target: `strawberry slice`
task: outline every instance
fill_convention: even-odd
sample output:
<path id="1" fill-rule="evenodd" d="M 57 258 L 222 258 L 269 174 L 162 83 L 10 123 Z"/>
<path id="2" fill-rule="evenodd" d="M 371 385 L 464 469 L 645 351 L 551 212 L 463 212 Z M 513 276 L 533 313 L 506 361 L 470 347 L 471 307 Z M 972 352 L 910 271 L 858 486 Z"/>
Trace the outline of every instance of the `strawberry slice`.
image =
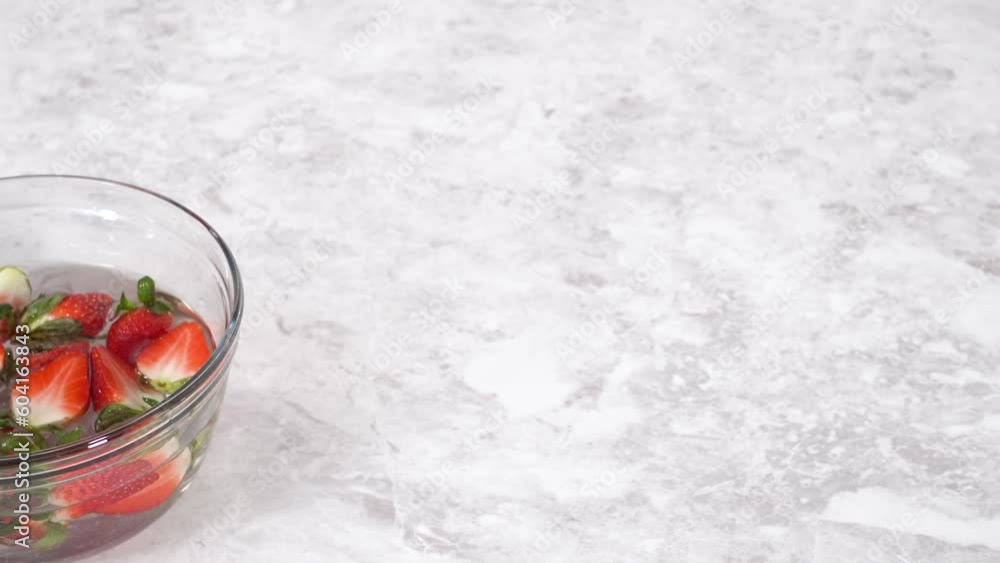
<path id="1" fill-rule="evenodd" d="M 123 515 L 150 510 L 160 505 L 169 499 L 178 488 L 191 465 L 192 457 L 190 450 L 186 447 L 178 453 L 180 446 L 176 439 L 172 438 L 168 443 L 152 454 L 142 458 L 158 468 L 156 472 L 158 478 L 150 485 L 127 497 L 113 503 L 104 505 L 95 510 L 99 513 Z"/>
<path id="2" fill-rule="evenodd" d="M 211 352 L 201 327 L 195 322 L 185 322 L 175 327 L 144 349 L 137 357 L 137 368 L 144 379 L 155 389 L 168 393 L 174 392 L 186 383 L 209 359 Z"/>
<path id="3" fill-rule="evenodd" d="M 105 506 L 112 505 L 137 493 L 156 482 L 159 478 L 156 468 L 149 460 L 141 459 L 125 463 L 115 464 L 76 480 L 56 487 L 47 498 L 52 505 L 64 507 L 54 513 L 52 519 L 57 522 L 65 522 L 92 513 Z"/>
<path id="4" fill-rule="evenodd" d="M 28 355 L 28 364 L 24 364 L 32 370 L 37 370 L 43 367 L 59 357 L 69 352 L 80 352 L 86 354 L 89 352 L 89 343 L 85 342 L 77 342 L 72 344 L 62 345 L 50 349 L 33 352 Z M 5 371 L 3 367 L 3 358 L 0 358 L 0 380 L 10 382 L 11 378 L 15 375 L 13 360 L 15 356 L 8 351 L 7 356 L 8 369 Z"/>
<path id="5" fill-rule="evenodd" d="M 135 370 L 107 348 L 99 346 L 92 349 L 90 356 L 91 374 L 91 397 L 94 408 L 99 414 L 95 424 L 95 429 L 100 432 L 114 424 L 125 421 L 146 411 L 162 399 L 162 395 L 154 391 L 145 389 L 139 382 Z"/>
<path id="6" fill-rule="evenodd" d="M 109 329 L 107 337 L 107 348 L 120 358 L 134 365 L 139 352 L 151 342 L 165 334 L 170 328 L 173 322 L 173 317 L 169 312 L 162 314 L 156 314 L 145 308 L 138 308 L 127 313 L 115 321 Z"/>
<path id="7" fill-rule="evenodd" d="M 72 352 L 79 352 L 88 354 L 90 346 L 88 342 L 77 342 L 71 344 L 63 345 L 46 350 L 32 353 L 28 355 L 28 364 L 33 371 L 41 368 L 67 353 Z"/>
<path id="8" fill-rule="evenodd" d="M 84 352 L 72 351 L 64 354 L 30 375 L 28 384 L 16 386 L 10 397 L 12 411 L 17 412 L 17 397 L 21 396 L 22 389 L 30 400 L 30 412 L 27 417 L 27 428 L 35 429 L 63 425 L 85 414 L 88 409 L 90 401 L 90 391 L 87 356 Z"/>
<path id="9" fill-rule="evenodd" d="M 14 311 L 21 309 L 31 298 L 31 286 L 27 276 L 23 271 L 15 267 L 10 266 L 0 267 L 0 304 L 9 304 Z"/>
<path id="10" fill-rule="evenodd" d="M 99 293 L 66 294 L 59 293 L 40 297 L 29 304 L 23 314 L 21 322 L 28 325 L 32 338 L 63 338 L 76 336 L 93 337 L 100 333 L 103 328 L 114 300 L 111 296 Z"/>

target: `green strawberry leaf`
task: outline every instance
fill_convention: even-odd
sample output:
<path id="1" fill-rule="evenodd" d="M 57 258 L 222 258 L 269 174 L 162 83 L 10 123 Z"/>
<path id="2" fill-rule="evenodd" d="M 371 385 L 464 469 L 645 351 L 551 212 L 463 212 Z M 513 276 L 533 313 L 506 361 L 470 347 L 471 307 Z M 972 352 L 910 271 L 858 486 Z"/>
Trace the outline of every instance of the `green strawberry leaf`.
<path id="1" fill-rule="evenodd" d="M 6 356 L 3 369 L 0 369 L 0 382 L 10 385 L 9 384 L 16 371 L 15 366 L 14 357 L 10 350 L 4 350 L 0 349 L 0 353 L 2 353 Z"/>
<path id="2" fill-rule="evenodd" d="M 151 309 L 156 300 L 155 281 L 150 276 L 145 276 L 137 282 L 138 290 L 138 296 L 141 303 Z"/>
<path id="3" fill-rule="evenodd" d="M 57 445 L 62 445 L 74 442 L 82 438 L 84 434 L 83 427 L 77 427 L 76 429 L 69 431 L 56 431 Z"/>
<path id="4" fill-rule="evenodd" d="M 9 536 L 15 533 L 15 529 L 18 524 L 15 518 L 11 518 L 9 523 L 4 524 L 0 525 L 0 537 L 4 537 Z"/>
<path id="5" fill-rule="evenodd" d="M 152 306 L 148 307 L 151 312 L 155 314 L 165 314 L 170 313 L 173 309 L 170 303 L 163 300 L 157 299 Z"/>
<path id="6" fill-rule="evenodd" d="M 13 454 L 18 447 L 18 437 L 7 435 L 0 438 L 0 454 L 5 455 L 9 455 Z"/>
<path id="7" fill-rule="evenodd" d="M 142 375 L 142 381 L 156 390 L 169 395 L 175 392 L 186 384 L 190 379 L 189 377 L 178 381 L 164 381 L 152 380 Z"/>
<path id="8" fill-rule="evenodd" d="M 62 301 L 65 296 L 63 293 L 57 293 L 47 296 L 43 295 L 31 302 L 26 308 L 22 316 L 22 323 L 29 325 L 30 328 L 34 329 L 36 324 L 50 312 Z"/>
<path id="9" fill-rule="evenodd" d="M 22 443 L 26 441 L 28 445 L 28 451 L 31 452 L 39 451 L 41 449 L 36 442 L 45 440 L 37 432 L 32 432 L 33 438 L 29 438 L 13 436 L 8 434 L 0 436 L 0 454 L 5 455 L 10 455 L 19 451 Z"/>
<path id="10" fill-rule="evenodd" d="M 78 335 L 82 329 L 82 325 L 76 320 L 68 318 L 46 320 L 35 326 L 31 327 L 30 337 L 37 340 L 54 340 L 70 338 Z"/>
<path id="11" fill-rule="evenodd" d="M 52 521 L 46 522 L 46 535 L 41 539 L 33 543 L 33 547 L 37 549 L 49 549 L 61 545 L 65 540 L 67 536 L 67 527 Z"/>
<path id="12" fill-rule="evenodd" d="M 5 304 L 0 304 L 0 327 L 6 328 L 7 336 L 13 335 L 15 329 L 15 317 L 12 305 L 4 303 Z M 5 340 L 0 337 L 0 341 Z"/>
<path id="13" fill-rule="evenodd" d="M 131 311 L 135 309 L 136 305 L 127 298 L 124 292 L 122 292 L 121 297 L 115 311 L 117 315 L 118 314 Z"/>
<path id="14" fill-rule="evenodd" d="M 157 298 L 155 283 L 151 277 L 145 276 L 138 281 L 138 291 L 140 302 L 154 314 L 165 314 L 171 312 L 173 309 L 172 305 L 167 301 Z"/>
<path id="15" fill-rule="evenodd" d="M 212 434 L 213 428 L 210 426 L 197 436 L 190 446 L 193 458 L 196 459 L 201 455 L 207 446 Z"/>
<path id="16" fill-rule="evenodd" d="M 130 419 L 142 413 L 143 412 L 121 404 L 113 404 L 104 408 L 99 414 L 94 426 L 96 431 L 100 432 L 114 425 Z"/>

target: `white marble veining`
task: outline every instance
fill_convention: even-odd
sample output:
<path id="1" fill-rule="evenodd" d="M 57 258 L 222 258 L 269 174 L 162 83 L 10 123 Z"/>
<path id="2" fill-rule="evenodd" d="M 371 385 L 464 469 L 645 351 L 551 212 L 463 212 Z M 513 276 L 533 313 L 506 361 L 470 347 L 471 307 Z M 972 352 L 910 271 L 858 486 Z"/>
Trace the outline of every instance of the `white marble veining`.
<path id="1" fill-rule="evenodd" d="M 1000 561 L 1000 330 L 998 64 L 1000 5 L 989 0 L 740 2 L 443 0 L 438 2 L 279 0 L 62 2 L 34 33 L 24 27 L 44 2 L 18 0 L 4 5 L 0 51 L 2 175 L 58 171 L 129 180 L 179 199 L 206 216 L 232 244 L 245 274 L 249 306 L 243 339 L 212 451 L 192 488 L 154 527 L 93 561 L 187 562 L 756 562 L 983 563 Z"/>

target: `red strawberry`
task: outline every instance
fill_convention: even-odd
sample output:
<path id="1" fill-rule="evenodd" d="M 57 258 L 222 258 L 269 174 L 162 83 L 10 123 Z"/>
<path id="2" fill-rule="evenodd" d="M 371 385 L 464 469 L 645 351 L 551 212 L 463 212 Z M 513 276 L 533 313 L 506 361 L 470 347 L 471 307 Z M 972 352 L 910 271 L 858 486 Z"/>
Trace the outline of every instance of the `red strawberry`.
<path id="1" fill-rule="evenodd" d="M 85 354 L 89 353 L 89 343 L 85 342 L 76 342 L 76 343 L 60 346 L 43 351 L 32 353 L 28 355 L 28 365 L 33 370 L 39 369 L 50 363 L 59 357 L 69 352 L 81 352 Z"/>
<path id="2" fill-rule="evenodd" d="M 138 460 L 122 464 L 118 461 L 106 463 L 99 471 L 89 470 L 83 478 L 58 487 L 49 495 L 49 502 L 55 505 L 67 507 L 54 512 L 52 520 L 62 522 L 94 512 L 106 514 L 129 514 L 153 509 L 169 499 L 179 486 L 191 464 L 192 456 L 188 447 L 181 450 L 177 438 L 171 438 L 164 446 Z"/>
<path id="3" fill-rule="evenodd" d="M 155 482 L 128 497 L 113 503 L 104 505 L 95 511 L 102 514 L 115 514 L 120 515 L 146 511 L 157 507 L 169 499 L 177 489 L 185 476 L 193 458 L 189 449 L 185 448 L 178 453 L 179 443 L 176 439 L 171 439 L 168 443 L 154 453 L 142 458 L 158 468 L 155 474 L 159 477 Z"/>
<path id="4" fill-rule="evenodd" d="M 11 410 L 16 413 L 18 405 L 16 399 L 22 395 L 22 389 L 30 400 L 30 412 L 27 417 L 27 428 L 41 428 L 65 424 L 83 415 L 88 410 L 90 399 L 87 356 L 84 352 L 72 351 L 62 355 L 40 369 L 31 373 L 28 384 L 15 386 L 11 394 Z"/>
<path id="5" fill-rule="evenodd" d="M 49 319 L 71 319 L 81 324 L 80 335 L 88 337 L 92 337 L 101 332 L 107 319 L 108 313 L 114 301 L 111 296 L 99 293 L 88 293 L 84 294 L 72 294 L 65 297 L 48 315 Z"/>
<path id="6" fill-rule="evenodd" d="M 136 371 L 123 360 L 104 347 L 99 346 L 92 349 L 90 357 L 91 373 L 91 396 L 94 409 L 100 412 L 94 428 L 99 432 L 115 424 L 141 414 L 163 398 L 159 393 L 145 389 L 140 385 Z"/>
<path id="7" fill-rule="evenodd" d="M 112 324 L 107 334 L 107 347 L 120 358 L 134 365 L 138 354 L 144 347 L 167 332 L 173 323 L 173 317 L 169 312 L 164 314 L 156 314 L 145 308 L 138 308 L 127 313 Z"/>
<path id="8" fill-rule="evenodd" d="M 49 495 L 48 500 L 52 505 L 66 507 L 54 512 L 52 519 L 57 522 L 65 522 L 94 512 L 108 505 L 112 505 L 137 493 L 155 483 L 159 478 L 156 468 L 149 460 L 142 459 L 134 461 L 112 465 L 81 478 L 56 487 Z"/>
<path id="9" fill-rule="evenodd" d="M 33 338 L 59 338 L 77 336 L 94 337 L 102 330 L 114 300 L 109 295 L 98 293 L 72 294 L 66 295 L 61 293 L 41 297 L 29 304 L 24 313 L 21 322 L 28 325 Z"/>
<path id="10" fill-rule="evenodd" d="M 169 394 L 178 389 L 206 363 L 210 356 L 211 352 L 201 327 L 193 322 L 185 322 L 175 327 L 143 350 L 137 357 L 137 368 L 145 380 L 156 389 Z"/>

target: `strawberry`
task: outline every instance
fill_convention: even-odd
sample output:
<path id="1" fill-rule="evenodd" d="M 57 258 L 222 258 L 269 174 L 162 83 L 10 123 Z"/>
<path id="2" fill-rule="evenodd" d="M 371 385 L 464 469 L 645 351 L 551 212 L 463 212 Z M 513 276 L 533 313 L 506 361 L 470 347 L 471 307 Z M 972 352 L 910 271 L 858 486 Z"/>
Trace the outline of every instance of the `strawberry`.
<path id="1" fill-rule="evenodd" d="M 62 338 L 78 336 L 93 337 L 100 333 L 103 328 L 113 301 L 111 296 L 99 293 L 67 294 L 59 293 L 47 296 L 41 296 L 28 305 L 22 316 L 21 322 L 28 325 L 32 338 Z"/>
<path id="2" fill-rule="evenodd" d="M 85 414 L 88 409 L 90 401 L 87 355 L 79 351 L 69 351 L 30 375 L 28 384 L 17 385 L 11 395 L 11 410 L 18 412 L 18 405 L 16 399 L 24 392 L 30 400 L 30 412 L 27 417 L 26 427 L 32 429 L 63 425 Z"/>
<path id="3" fill-rule="evenodd" d="M 144 380 L 156 389 L 168 393 L 172 393 L 182 386 L 206 363 L 212 353 L 200 326 L 193 322 L 185 322 L 175 327 L 144 349 L 137 357 L 137 367 Z"/>
<path id="4" fill-rule="evenodd" d="M 145 276 L 136 283 L 140 306 L 128 300 L 123 291 L 115 312 L 123 315 L 113 323 L 108 331 L 108 348 L 121 358 L 134 366 L 138 353 L 151 342 L 164 335 L 174 323 L 174 317 L 170 313 L 172 306 L 167 302 L 156 297 L 156 284 L 151 277 Z"/>
<path id="5" fill-rule="evenodd" d="M 63 507 L 54 513 L 52 519 L 57 522 L 65 522 L 92 513 L 105 506 L 112 505 L 137 493 L 156 482 L 159 478 L 156 468 L 149 460 L 140 459 L 134 461 L 114 464 L 57 487 L 49 494 L 48 501 L 53 505 Z"/>
<path id="6" fill-rule="evenodd" d="M 163 447 L 139 459 L 124 463 L 117 461 L 105 465 L 96 472 L 92 469 L 78 479 L 57 487 L 50 493 L 48 499 L 51 504 L 63 507 L 53 514 L 52 521 L 65 522 L 94 512 L 104 514 L 130 514 L 155 508 L 170 498 L 177 489 L 186 474 L 193 458 L 188 448 L 181 450 L 177 438 L 171 438 Z"/>
<path id="7" fill-rule="evenodd" d="M 10 266 L 0 267 L 0 304 L 9 304 L 14 311 L 21 309 L 31 298 L 31 286 L 27 276 L 23 271 L 15 267 Z"/>
<path id="8" fill-rule="evenodd" d="M 90 353 L 91 377 L 91 397 L 94 408 L 99 414 L 95 424 L 95 429 L 100 432 L 114 424 L 127 420 L 144 412 L 161 400 L 163 396 L 153 391 L 144 389 L 139 383 L 137 374 L 133 368 L 107 348 L 98 345 Z"/>
<path id="9" fill-rule="evenodd" d="M 157 298 L 155 283 L 148 275 L 137 281 L 137 292 L 141 306 L 134 304 L 122 293 L 116 312 L 123 315 L 113 323 L 108 333 L 107 345 L 110 350 L 134 366 L 137 355 L 147 345 L 167 332 L 173 323 L 172 306 L 167 302 Z"/>
<path id="10" fill-rule="evenodd" d="M 115 321 L 110 327 L 107 337 L 107 347 L 120 358 L 134 365 L 139 352 L 151 342 L 166 333 L 170 328 L 173 322 L 173 317 L 169 312 L 162 314 L 156 314 L 145 308 L 138 308 L 127 313 Z"/>
<path id="11" fill-rule="evenodd" d="M 87 355 L 90 347 L 88 342 L 77 342 L 70 344 L 63 345 L 41 351 L 35 352 L 28 355 L 28 365 L 33 370 L 39 369 L 50 363 L 59 357 L 69 352 L 81 352 Z"/>
<path id="12" fill-rule="evenodd" d="M 155 474 L 159 477 L 155 482 L 128 497 L 113 503 L 104 505 L 95 511 L 102 514 L 112 514 L 123 515 L 150 510 L 159 506 L 170 498 L 180 485 L 191 464 L 192 456 L 189 449 L 185 448 L 178 453 L 180 446 L 177 439 L 173 438 L 156 452 L 142 458 L 158 468 Z"/>

